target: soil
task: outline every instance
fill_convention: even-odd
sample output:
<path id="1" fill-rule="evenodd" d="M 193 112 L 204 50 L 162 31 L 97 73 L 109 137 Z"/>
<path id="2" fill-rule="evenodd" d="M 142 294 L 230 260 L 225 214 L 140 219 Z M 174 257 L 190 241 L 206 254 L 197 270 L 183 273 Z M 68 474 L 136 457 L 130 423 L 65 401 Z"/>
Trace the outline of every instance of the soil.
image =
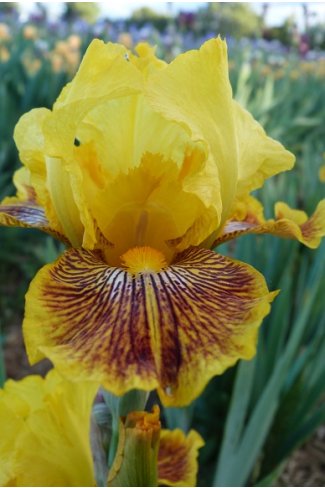
<path id="1" fill-rule="evenodd" d="M 307 487 L 325 487 L 325 425 L 322 425 L 315 433 L 309 441 L 291 455 L 279 480 L 279 486 L 294 487 L 302 486 Z"/>

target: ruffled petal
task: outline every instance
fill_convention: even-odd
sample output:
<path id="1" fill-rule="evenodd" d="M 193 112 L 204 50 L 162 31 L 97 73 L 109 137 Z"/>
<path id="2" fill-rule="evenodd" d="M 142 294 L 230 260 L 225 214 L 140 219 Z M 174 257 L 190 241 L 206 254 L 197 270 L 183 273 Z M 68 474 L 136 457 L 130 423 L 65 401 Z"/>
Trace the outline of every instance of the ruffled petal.
<path id="1" fill-rule="evenodd" d="M 98 381 L 107 389 L 118 395 L 134 388 L 149 390 L 157 388 L 164 405 L 186 405 L 198 396 L 212 376 L 220 374 L 240 358 L 249 359 L 255 354 L 258 329 L 264 316 L 268 314 L 274 293 L 269 293 L 263 276 L 250 266 L 227 258 L 204 249 L 192 248 L 179 255 L 172 265 L 155 272 L 149 270 L 133 274 L 122 267 L 109 267 L 102 259 L 101 253 L 74 249 L 67 250 L 58 261 L 41 269 L 34 279 L 27 294 L 24 327 L 25 341 L 30 360 L 35 362 L 46 356 L 50 358 L 62 373 L 75 380 L 89 379 Z M 157 261 L 153 252 L 153 261 Z"/>
<path id="2" fill-rule="evenodd" d="M 133 55 L 132 53 L 129 53 L 129 58 L 132 63 L 145 75 L 147 75 L 152 72 L 163 68 L 166 66 L 166 62 L 156 57 L 155 52 L 157 47 L 154 47 L 145 42 L 139 42 L 135 47 L 135 51 L 137 55 Z"/>
<path id="3" fill-rule="evenodd" d="M 238 183 L 236 197 L 240 197 L 247 194 L 256 189 L 262 187 L 266 179 L 280 172 L 291 169 L 294 165 L 295 159 L 294 155 L 288 151 L 277 141 L 267 136 L 261 125 L 253 118 L 251 114 L 242 107 L 238 102 L 234 101 L 234 115 L 236 126 L 236 131 L 239 154 Z"/>
<path id="4" fill-rule="evenodd" d="M 293 239 L 297 240 L 306 246 L 313 249 L 317 248 L 320 244 L 322 238 L 325 234 L 325 199 L 318 204 L 310 219 L 304 211 L 292 209 L 286 204 L 282 202 L 275 203 L 275 219 L 268 220 L 264 220 L 260 204 L 252 199 L 249 206 L 242 219 L 228 221 L 222 232 L 211 247 L 216 247 L 216 246 L 245 234 L 272 234 L 279 237 Z"/>
<path id="5" fill-rule="evenodd" d="M 158 452 L 158 470 L 159 484 L 165 486 L 187 486 L 189 487 L 196 486 L 198 467 L 198 451 L 204 444 L 202 437 L 196 431 L 191 430 L 187 436 L 179 428 L 173 431 L 165 430 L 161 431 L 159 451 Z"/>
<path id="6" fill-rule="evenodd" d="M 207 188 L 211 185 L 220 188 L 219 194 L 214 203 L 219 213 L 219 222 L 226 219 L 230 210 L 236 190 L 238 165 L 238 156 L 232 95 L 228 74 L 227 51 L 226 43 L 219 38 L 206 41 L 199 50 L 194 50 L 180 55 L 172 62 L 163 69 L 157 70 L 150 75 L 146 87 L 146 94 L 153 108 L 162 114 L 168 119 L 179 123 L 186 127 L 194 140 L 204 141 L 207 145 L 210 155 L 210 163 L 217 171 L 218 175 L 205 182 Z"/>

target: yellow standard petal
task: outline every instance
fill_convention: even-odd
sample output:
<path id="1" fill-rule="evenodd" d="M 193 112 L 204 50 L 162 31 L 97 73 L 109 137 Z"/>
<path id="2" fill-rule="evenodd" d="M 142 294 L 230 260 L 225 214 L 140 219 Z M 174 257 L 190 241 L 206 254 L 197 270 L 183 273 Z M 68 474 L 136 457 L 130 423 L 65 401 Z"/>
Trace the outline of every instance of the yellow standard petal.
<path id="1" fill-rule="evenodd" d="M 64 235 L 55 213 L 46 185 L 46 170 L 43 151 L 44 139 L 41 132 L 41 125 L 50 112 L 46 109 L 35 109 L 21 118 L 15 129 L 15 139 L 20 148 L 20 156 L 25 165 L 15 172 L 13 180 L 17 190 L 16 197 L 8 197 L 3 200 L 0 205 L 0 225 L 8 226 L 29 227 L 36 228 L 53 236 L 64 242 L 69 242 Z"/>
<path id="2" fill-rule="evenodd" d="M 53 265 L 46 266 L 35 276 L 27 295 L 24 335 L 30 360 L 34 362 L 45 356 L 49 357 L 62 373 L 76 380 L 91 379 L 98 381 L 107 389 L 118 395 L 134 388 L 149 390 L 157 388 L 164 405 L 186 405 L 199 395 L 211 377 L 222 372 L 240 358 L 249 359 L 255 354 L 258 329 L 264 316 L 268 314 L 274 294 L 269 293 L 263 277 L 250 266 L 199 248 L 192 248 L 180 254 L 168 267 L 157 250 L 144 249 L 124 254 L 120 267 L 110 267 L 103 261 L 101 253 L 70 249 Z"/>
<path id="3" fill-rule="evenodd" d="M 168 119 L 179 123 L 186 127 L 194 140 L 201 140 L 206 144 L 210 157 L 210 164 L 218 170 L 220 185 L 220 192 L 214 203 L 219 212 L 219 224 L 227 218 L 236 190 L 238 167 L 238 152 L 231 87 L 228 76 L 227 49 L 225 42 L 219 38 L 207 41 L 198 51 L 190 51 L 177 57 L 174 61 L 161 70 L 155 72 L 149 77 L 146 92 L 152 107 Z"/>
<path id="4" fill-rule="evenodd" d="M 177 486 L 175 487 L 186 486 L 191 487 L 196 486 L 198 467 L 198 452 L 200 448 L 204 446 L 204 442 L 202 438 L 196 431 L 192 430 L 186 436 L 179 428 L 173 431 L 165 430 L 161 431 L 159 451 L 158 454 L 158 470 L 159 484 L 163 486 Z"/>
<path id="5" fill-rule="evenodd" d="M 264 180 L 280 172 L 291 169 L 294 165 L 295 159 L 294 155 L 288 151 L 278 142 L 267 136 L 261 125 L 253 118 L 251 114 L 247 111 L 237 102 L 233 100 L 234 112 L 234 117 L 236 125 L 236 132 L 239 155 L 239 160 L 238 183 L 236 197 L 239 198 L 248 194 L 252 191 L 263 186 Z"/>
<path id="6" fill-rule="evenodd" d="M 62 229 L 59 222 L 52 204 L 47 185 L 47 179 L 46 170 L 43 125 L 51 113 L 50 110 L 43 108 L 36 108 L 21 117 L 15 128 L 14 137 L 19 153 L 19 157 L 28 173 L 29 184 L 35 195 L 34 201 L 43 208 L 51 227 L 58 232 L 62 233 Z M 19 193 L 20 186 L 16 184 Z M 18 197 L 22 198 L 18 192 Z"/>
<path id="7" fill-rule="evenodd" d="M 325 199 L 320 201 L 310 219 L 304 211 L 292 209 L 282 201 L 275 204 L 275 219 L 265 220 L 263 216 L 261 204 L 253 198 L 249 198 L 246 202 L 246 206 L 238 208 L 233 220 L 228 221 L 221 233 L 214 243 L 213 247 L 242 235 L 249 234 L 272 234 L 279 237 L 293 239 L 297 240 L 306 246 L 313 249 L 318 247 L 322 238 L 325 234 Z"/>
<path id="8" fill-rule="evenodd" d="M 21 118 L 15 129 L 15 139 L 21 160 L 30 173 L 30 181 L 36 195 L 35 202 L 43 208 L 50 227 L 60 234 L 65 234 L 66 239 L 73 245 L 94 248 L 100 235 L 86 205 L 78 176 L 83 180 L 84 176 L 76 167 L 77 176 L 69 171 L 69 166 L 79 166 L 74 161 L 77 128 L 87 113 L 105 101 L 141 91 L 143 74 L 133 65 L 125 59 L 126 50 L 123 46 L 107 44 L 95 39 L 91 44 L 73 81 L 65 87 L 54 106 L 53 112 L 44 108 L 32 110 Z"/>
<path id="9" fill-rule="evenodd" d="M 129 58 L 131 62 L 135 64 L 136 67 L 146 75 L 151 73 L 156 70 L 162 69 L 166 66 L 166 62 L 157 58 L 155 54 L 156 48 L 151 46 L 145 42 L 141 42 L 136 45 L 135 49 L 137 56 L 129 54 Z"/>
<path id="10" fill-rule="evenodd" d="M 6 486 L 91 486 L 95 485 L 89 437 L 90 431 L 90 414 L 95 394 L 98 388 L 98 384 L 85 383 L 72 383 L 65 380 L 53 369 L 45 379 L 37 376 L 31 376 L 17 382 L 10 380 L 6 382 L 4 390 L 0 390 L 0 422 L 1 428 L 0 449 L 1 459 L 0 482 Z"/>

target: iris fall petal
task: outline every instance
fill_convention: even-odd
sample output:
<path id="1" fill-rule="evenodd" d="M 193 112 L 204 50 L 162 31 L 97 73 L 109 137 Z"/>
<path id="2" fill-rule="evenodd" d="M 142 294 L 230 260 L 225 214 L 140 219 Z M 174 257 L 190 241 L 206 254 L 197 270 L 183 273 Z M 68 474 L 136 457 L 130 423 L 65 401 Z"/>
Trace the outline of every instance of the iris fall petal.
<path id="1" fill-rule="evenodd" d="M 100 381 L 104 387 L 118 395 L 134 388 L 149 390 L 157 388 L 164 405 L 187 405 L 199 394 L 212 376 L 221 373 L 240 358 L 250 359 L 254 355 L 258 328 L 263 318 L 269 311 L 274 294 L 269 292 L 262 276 L 250 266 L 224 257 L 207 250 L 192 248 L 180 254 L 174 263 L 159 270 L 133 274 L 123 267 L 109 267 L 102 259 L 101 253 L 70 249 L 53 265 L 45 266 L 35 277 L 27 295 L 24 329 L 28 354 L 33 363 L 45 355 L 51 359 L 61 372 L 75 379 L 91 379 Z"/>
<path id="2" fill-rule="evenodd" d="M 225 226 L 221 234 L 214 243 L 214 247 L 218 245 L 243 235 L 250 234 L 272 234 L 279 237 L 297 240 L 306 246 L 313 249 L 317 248 L 321 242 L 321 238 L 325 235 L 325 200 L 320 201 L 310 219 L 304 211 L 292 209 L 286 204 L 282 202 L 278 202 L 275 206 L 275 219 L 265 220 L 262 214 L 262 206 L 255 200 L 253 207 L 250 205 L 249 210 L 243 219 L 237 220 L 230 220 Z"/>

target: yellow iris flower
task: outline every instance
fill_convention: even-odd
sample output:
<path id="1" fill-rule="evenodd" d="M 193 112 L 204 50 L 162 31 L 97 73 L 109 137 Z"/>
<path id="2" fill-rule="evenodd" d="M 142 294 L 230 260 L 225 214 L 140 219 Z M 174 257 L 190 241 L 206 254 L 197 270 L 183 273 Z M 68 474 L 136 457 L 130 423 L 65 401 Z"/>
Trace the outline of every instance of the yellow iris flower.
<path id="1" fill-rule="evenodd" d="M 265 221 L 260 204 L 249 195 L 252 191 L 262 186 L 265 178 L 293 167 L 295 157 L 279 143 L 267 136 L 261 126 L 233 99 L 228 74 L 226 42 L 214 38 L 197 50 L 180 55 L 170 65 L 158 59 L 148 45 L 140 43 L 134 56 L 123 46 L 94 40 L 89 47 L 74 80 L 63 89 L 52 110 L 42 108 L 33 110 L 21 118 L 15 130 L 15 138 L 24 167 L 16 173 L 17 197 L 5 199 L 0 207 L 1 224 L 35 227 L 51 234 L 68 244 L 69 248 L 56 262 L 41 269 L 34 279 L 27 295 L 24 329 L 27 352 L 32 363 L 48 356 L 62 373 L 77 380 L 95 380 L 118 396 L 133 388 L 148 390 L 157 388 L 164 405 L 186 405 L 198 396 L 211 377 L 222 372 L 241 358 L 250 359 L 255 355 L 258 329 L 276 293 L 270 293 L 262 275 L 250 266 L 215 253 L 210 249 L 219 243 L 248 232 L 268 232 L 298 240 L 315 248 L 324 234 L 325 201 L 321 202 L 312 219 L 279 203 L 274 220 Z"/>
<path id="2" fill-rule="evenodd" d="M 93 460 L 90 445 L 91 411 L 98 384 L 87 382 L 71 382 L 62 378 L 55 370 L 51 370 L 45 379 L 39 376 L 30 376 L 18 381 L 8 380 L 0 393 L 0 486 L 96 486 Z M 157 469 L 159 482 L 169 486 L 194 486 L 196 482 L 198 449 L 204 444 L 201 438 L 194 430 L 186 436 L 180 431 L 160 430 L 159 409 L 155 413 L 137 412 L 129 415 L 144 418 L 143 424 L 154 420 L 157 442 Z M 124 448 L 135 435 L 141 435 L 141 425 L 136 428 L 128 429 L 120 437 L 120 450 L 125 457 L 126 453 Z M 117 478 L 121 463 L 118 455 L 109 477 Z M 129 461 L 134 470 L 134 456 Z M 146 435 L 147 428 L 143 430 L 142 437 Z"/>
<path id="3" fill-rule="evenodd" d="M 91 409 L 98 385 L 90 383 L 73 383 L 63 379 L 56 371 L 52 370 L 45 379 L 35 375 L 27 377 L 20 381 L 8 380 L 0 394 L 0 426 L 1 430 L 0 447 L 0 486 L 95 486 L 90 445 L 90 419 Z"/>

